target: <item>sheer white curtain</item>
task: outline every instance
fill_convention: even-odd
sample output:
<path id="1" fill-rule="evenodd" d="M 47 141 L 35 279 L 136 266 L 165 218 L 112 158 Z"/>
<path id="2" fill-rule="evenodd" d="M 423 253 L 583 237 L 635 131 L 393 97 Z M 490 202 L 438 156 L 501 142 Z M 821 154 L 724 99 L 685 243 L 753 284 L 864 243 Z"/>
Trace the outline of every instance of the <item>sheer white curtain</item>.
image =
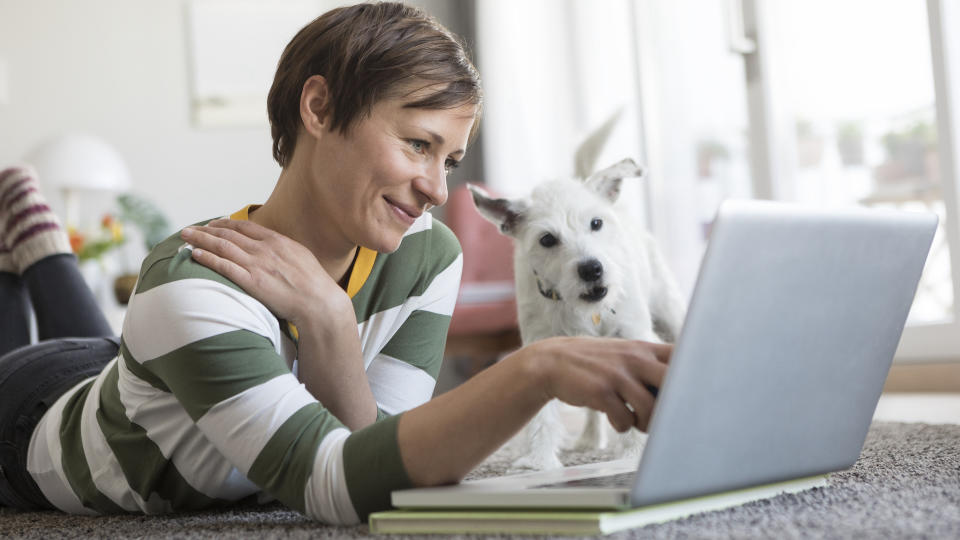
<path id="1" fill-rule="evenodd" d="M 683 91 L 684 70 L 668 59 L 680 52 L 696 53 L 682 43 L 689 33 L 676 33 L 677 21 L 691 12 L 652 2 L 572 0 L 485 0 L 477 3 L 477 60 L 484 79 L 486 99 L 483 135 L 485 179 L 491 187 L 506 195 L 522 194 L 542 180 L 572 174 L 574 152 L 584 137 L 618 110 L 622 110 L 619 122 L 595 165 L 599 168 L 629 156 L 648 167 L 647 180 L 630 184 L 622 200 L 657 236 L 684 290 L 691 290 L 700 258 L 702 240 L 696 202 L 690 197 L 696 183 L 693 154 L 677 160 L 667 158 L 694 146 L 668 127 L 688 117 L 682 105 L 692 88 Z"/>
<path id="2" fill-rule="evenodd" d="M 581 0 L 485 0 L 477 3 L 477 60 L 483 77 L 486 96 L 482 134 L 483 138 L 485 177 L 490 186 L 507 195 L 523 194 L 540 181 L 573 174 L 573 155 L 578 144 L 589 131 L 600 125 L 618 109 L 623 108 L 621 119 L 597 164 L 601 167 L 628 156 L 642 162 L 636 78 L 636 61 L 630 2 L 622 0 L 600 2 Z"/>

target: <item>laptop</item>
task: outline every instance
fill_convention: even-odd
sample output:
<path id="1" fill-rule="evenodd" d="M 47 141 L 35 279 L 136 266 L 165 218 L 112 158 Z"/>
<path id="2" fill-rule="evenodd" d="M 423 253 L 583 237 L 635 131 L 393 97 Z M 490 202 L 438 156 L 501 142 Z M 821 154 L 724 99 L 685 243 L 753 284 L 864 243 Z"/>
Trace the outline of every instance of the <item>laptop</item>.
<path id="1" fill-rule="evenodd" d="M 401 509 L 463 510 L 621 510 L 649 507 L 664 508 L 664 503 L 695 501 L 684 513 L 727 506 L 826 484 L 826 474 L 848 468 L 858 459 L 913 300 L 937 224 L 936 215 L 864 208 L 826 209 L 759 201 L 728 201 L 718 212 L 685 320 L 656 402 L 641 460 L 623 460 L 465 482 L 450 486 L 393 491 L 392 504 Z M 418 514 L 392 512 L 401 517 Z"/>

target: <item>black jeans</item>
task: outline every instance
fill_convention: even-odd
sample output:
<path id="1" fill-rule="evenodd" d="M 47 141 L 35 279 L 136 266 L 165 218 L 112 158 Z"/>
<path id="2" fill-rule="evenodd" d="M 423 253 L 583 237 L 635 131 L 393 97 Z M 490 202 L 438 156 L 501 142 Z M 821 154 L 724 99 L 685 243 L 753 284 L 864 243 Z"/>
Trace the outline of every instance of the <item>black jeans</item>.
<path id="1" fill-rule="evenodd" d="M 0 381 L 0 505 L 29 509 L 53 508 L 26 470 L 27 453 L 32 432 L 48 408 L 68 390 L 83 380 L 99 373 L 117 354 L 119 343 L 78 270 L 75 256 L 63 254 L 44 258 L 27 269 L 22 276 L 0 272 Z M 29 311 L 31 307 L 36 317 L 39 343 L 29 344 Z"/>

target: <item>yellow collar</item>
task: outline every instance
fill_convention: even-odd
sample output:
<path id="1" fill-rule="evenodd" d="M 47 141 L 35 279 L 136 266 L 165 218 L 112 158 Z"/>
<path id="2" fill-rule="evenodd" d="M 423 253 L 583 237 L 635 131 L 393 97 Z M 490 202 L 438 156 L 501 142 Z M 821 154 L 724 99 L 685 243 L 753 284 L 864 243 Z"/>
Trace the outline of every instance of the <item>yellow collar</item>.
<path id="1" fill-rule="evenodd" d="M 348 282 L 346 292 L 351 299 L 358 293 L 370 275 L 378 252 L 361 246 L 358 251 Z M 235 220 L 248 220 L 250 212 L 255 210 L 261 206 L 251 204 L 230 215 L 230 219 Z"/>
<path id="2" fill-rule="evenodd" d="M 371 273 L 376 256 L 376 251 L 360 246 L 348 281 L 347 292 L 348 296 L 352 298 L 357 294 Z M 255 210 L 261 206 L 251 204 L 230 215 L 230 219 L 235 220 L 249 220 L 249 213 Z M 290 335 L 292 336 L 295 343 L 299 346 L 299 332 L 297 327 L 288 321 L 286 321 Z"/>

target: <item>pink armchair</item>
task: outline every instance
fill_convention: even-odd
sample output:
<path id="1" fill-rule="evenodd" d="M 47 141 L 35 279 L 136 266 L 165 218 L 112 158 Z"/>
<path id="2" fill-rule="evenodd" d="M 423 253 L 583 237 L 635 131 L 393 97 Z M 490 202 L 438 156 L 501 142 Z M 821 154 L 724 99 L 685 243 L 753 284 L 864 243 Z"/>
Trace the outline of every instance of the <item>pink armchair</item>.
<path id="1" fill-rule="evenodd" d="M 460 292 L 451 321 L 446 348 L 446 357 L 468 357 L 467 376 L 472 375 L 496 360 L 499 356 L 520 346 L 513 275 L 513 245 L 510 239 L 500 234 L 496 227 L 481 216 L 474 206 L 470 192 L 464 184 L 451 192 L 446 208 L 446 223 L 458 237 L 463 249 L 463 273 Z"/>

